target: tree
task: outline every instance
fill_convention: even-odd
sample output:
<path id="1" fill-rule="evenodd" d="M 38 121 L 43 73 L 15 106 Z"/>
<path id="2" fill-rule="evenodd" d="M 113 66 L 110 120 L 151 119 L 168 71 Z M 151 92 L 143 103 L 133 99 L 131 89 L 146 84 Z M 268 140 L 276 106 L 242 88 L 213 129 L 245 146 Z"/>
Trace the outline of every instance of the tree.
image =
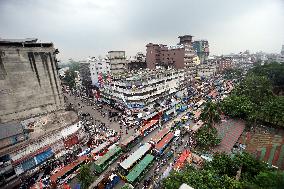
<path id="1" fill-rule="evenodd" d="M 258 123 L 264 123 L 276 126 L 280 126 L 284 127 L 284 96 L 275 96 L 275 86 L 277 89 L 277 94 L 284 90 L 284 85 L 284 66 L 277 63 L 274 63 L 262 66 L 258 66 L 249 71 L 248 75 L 245 78 L 233 91 L 231 95 L 223 100 L 221 104 L 222 111 L 227 115 L 234 117 L 245 119 L 249 125 L 255 125 Z"/>
<path id="2" fill-rule="evenodd" d="M 259 119 L 264 122 L 270 123 L 274 125 L 284 126 L 284 97 L 282 96 L 277 96 L 273 98 L 272 98 L 264 103 L 263 106 L 260 107 L 259 115 Z"/>
<path id="3" fill-rule="evenodd" d="M 70 88 L 74 88 L 76 84 L 75 82 L 76 74 L 77 73 L 68 70 L 68 71 L 65 72 L 65 77 L 63 78 L 63 82 L 66 82 L 64 83 L 70 87 Z"/>
<path id="4" fill-rule="evenodd" d="M 205 169 L 215 170 L 218 174 L 222 175 L 226 175 L 230 177 L 234 177 L 236 174 L 238 170 L 238 166 L 235 162 L 231 157 L 224 153 L 216 153 L 215 155 L 214 153 L 213 159 L 209 164 L 205 164 Z"/>
<path id="5" fill-rule="evenodd" d="M 256 176 L 255 181 L 255 185 L 259 187 L 259 188 L 272 189 L 283 189 L 284 183 L 284 173 L 279 171 L 268 171 L 264 172 L 261 172 Z"/>
<path id="6" fill-rule="evenodd" d="M 198 145 L 202 148 L 206 150 L 207 150 L 211 147 L 218 145 L 221 141 L 221 140 L 218 136 L 217 129 L 214 127 L 210 126 L 206 124 L 198 130 L 196 134 L 196 139 L 197 145 Z"/>
<path id="7" fill-rule="evenodd" d="M 243 70 L 239 69 L 234 69 L 230 68 L 232 69 L 227 69 L 223 72 L 224 78 L 229 80 L 234 79 L 239 79 L 242 75 Z"/>
<path id="8" fill-rule="evenodd" d="M 74 61 L 75 60 L 70 59 L 68 64 L 69 68 L 70 69 L 65 72 L 65 77 L 63 78 L 63 82 L 71 88 L 75 88 L 76 84 L 75 81 L 75 77 L 76 79 L 77 75 L 76 71 L 79 71 L 79 63 Z"/>
<path id="9" fill-rule="evenodd" d="M 277 94 L 284 90 L 284 64 L 282 64 L 275 62 L 271 62 L 273 63 L 263 65 L 261 66 L 257 66 L 250 70 L 249 73 L 251 75 L 263 76 L 268 78 L 271 82 L 273 86 L 273 91 Z"/>
<path id="10" fill-rule="evenodd" d="M 250 154 L 245 153 L 232 156 L 224 154 L 214 154 L 212 162 L 206 162 L 204 166 L 200 169 L 196 169 L 189 165 L 179 172 L 174 171 L 170 173 L 170 176 L 166 178 L 162 181 L 164 188 L 168 189 L 172 189 L 179 188 L 182 183 L 185 183 L 194 188 L 203 189 L 213 188 L 216 189 L 279 189 L 284 186 L 284 175 L 283 171 L 276 171 L 268 167 L 268 165 L 254 158 Z M 234 179 L 236 178 L 237 170 L 242 167 L 241 175 L 240 180 Z"/>
<path id="11" fill-rule="evenodd" d="M 239 154 L 235 155 L 233 161 L 235 162 L 235 166 L 238 167 L 242 167 L 241 180 L 250 181 L 254 180 L 255 177 L 261 172 L 271 171 L 267 164 L 261 161 L 257 160 L 251 155 L 247 153 L 241 153 L 243 154 Z"/>
<path id="12" fill-rule="evenodd" d="M 273 97 L 272 88 L 272 87 L 271 83 L 267 77 L 263 76 L 250 75 L 246 77 L 236 89 L 235 91 L 234 89 L 234 94 L 238 96 L 240 95 L 248 97 L 250 101 L 258 105 L 260 105 L 267 100 L 272 97 Z"/>
<path id="13" fill-rule="evenodd" d="M 88 164 L 84 164 L 86 165 L 81 166 L 80 171 L 78 175 L 78 180 L 79 180 L 81 184 L 83 189 L 85 189 L 89 187 L 89 186 L 93 181 L 93 177 L 91 172 L 90 167 Z"/>
<path id="14" fill-rule="evenodd" d="M 250 101 L 250 100 L 247 96 L 241 95 L 235 95 L 233 94 L 223 100 L 221 104 L 221 108 L 224 113 L 232 117 L 242 118 L 244 119 L 248 118 L 248 116 L 252 114 L 255 110 L 256 105 Z"/>
<path id="15" fill-rule="evenodd" d="M 217 104 L 210 101 L 206 103 L 204 109 L 203 109 L 201 114 L 200 117 L 203 122 L 208 124 L 209 126 L 213 126 L 215 122 L 216 123 L 220 122 L 221 119 L 220 114 L 221 113 L 220 109 Z"/>

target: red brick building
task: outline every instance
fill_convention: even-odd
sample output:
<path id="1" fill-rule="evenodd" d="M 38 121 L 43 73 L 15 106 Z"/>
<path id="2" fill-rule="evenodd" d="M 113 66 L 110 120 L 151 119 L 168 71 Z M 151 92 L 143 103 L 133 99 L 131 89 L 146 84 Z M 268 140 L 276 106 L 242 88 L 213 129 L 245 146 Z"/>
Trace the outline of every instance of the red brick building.
<path id="1" fill-rule="evenodd" d="M 195 52 L 192 46 L 192 36 L 190 35 L 186 35 L 182 36 L 179 36 L 180 41 L 176 46 L 172 46 L 168 47 L 167 45 L 150 43 L 146 45 L 147 49 L 146 50 L 146 58 L 147 68 L 151 69 L 155 69 L 156 66 L 172 67 L 177 69 L 194 66 L 193 63 L 193 57 L 196 56 Z"/>
<path id="2" fill-rule="evenodd" d="M 217 71 L 218 73 L 222 73 L 224 70 L 232 68 L 233 64 L 232 63 L 232 59 L 229 57 L 221 57 L 221 58 L 217 60 Z"/>

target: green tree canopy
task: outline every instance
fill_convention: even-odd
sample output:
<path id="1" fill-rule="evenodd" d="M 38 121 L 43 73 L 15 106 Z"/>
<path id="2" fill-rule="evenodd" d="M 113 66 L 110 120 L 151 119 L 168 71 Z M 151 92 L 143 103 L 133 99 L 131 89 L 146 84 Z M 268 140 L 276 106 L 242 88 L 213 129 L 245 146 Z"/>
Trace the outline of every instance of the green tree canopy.
<path id="1" fill-rule="evenodd" d="M 282 69 L 283 66 L 277 64 L 273 65 L 258 66 L 251 71 L 249 73 L 241 83 L 234 89 L 232 94 L 228 97 L 223 100 L 221 104 L 222 110 L 225 113 L 230 116 L 239 118 L 246 119 L 249 123 L 254 124 L 258 122 L 267 123 L 271 125 L 284 127 L 284 96 L 277 96 L 273 93 L 273 89 L 274 85 L 281 85 L 282 75 L 281 77 L 276 68 Z"/>
<path id="2" fill-rule="evenodd" d="M 188 166 L 183 170 L 179 172 L 173 171 L 171 172 L 169 177 L 165 178 L 162 183 L 164 188 L 169 189 L 174 189 L 178 188 L 181 184 L 185 183 L 194 188 L 201 189 L 209 189 L 207 188 L 221 189 L 279 189 L 284 186 L 283 183 L 284 175 L 282 171 L 276 171 L 270 168 L 264 163 L 254 158 L 250 155 L 245 153 L 232 156 L 224 154 L 215 154 L 212 161 L 207 163 L 200 169 L 195 169 L 194 167 Z M 241 176 L 239 180 L 236 179 L 237 171 L 241 169 Z"/>
<path id="3" fill-rule="evenodd" d="M 65 77 L 63 78 L 63 82 L 71 88 L 75 88 L 76 84 L 75 82 L 75 78 L 77 77 L 76 71 L 79 71 L 79 63 L 74 61 L 75 60 L 70 59 L 68 64 L 69 70 L 68 69 L 65 73 Z"/>
<path id="4" fill-rule="evenodd" d="M 239 79 L 242 75 L 243 70 L 239 69 L 235 69 L 231 68 L 232 69 L 227 69 L 223 72 L 224 78 L 229 80 L 234 79 Z"/>
<path id="5" fill-rule="evenodd" d="M 213 126 L 215 122 L 216 123 L 220 122 L 221 118 L 220 117 L 221 112 L 219 106 L 211 101 L 210 101 L 206 103 L 203 109 L 201 114 L 200 115 L 201 120 L 205 123 L 206 123 L 210 126 Z"/>
<path id="6" fill-rule="evenodd" d="M 221 141 L 221 140 L 218 136 L 217 129 L 214 127 L 210 126 L 206 124 L 203 126 L 197 131 L 196 135 L 195 139 L 196 138 L 197 145 L 206 150 L 207 150 L 211 147 L 218 145 Z"/>
<path id="7" fill-rule="evenodd" d="M 240 95 L 248 97 L 250 100 L 252 102 L 259 105 L 263 102 L 264 102 L 270 98 L 273 97 L 271 81 L 267 78 L 268 77 L 262 76 L 251 75 L 246 77 L 236 89 L 235 91 L 234 89 L 234 94 L 239 96 Z"/>
<path id="8" fill-rule="evenodd" d="M 249 98 L 243 95 L 234 95 L 234 94 L 229 97 L 224 99 L 221 105 L 221 108 L 224 113 L 232 117 L 236 117 L 246 119 L 244 118 L 248 118 L 248 114 L 249 115 L 256 110 L 256 106 L 255 104 L 251 102 Z"/>
<path id="9" fill-rule="evenodd" d="M 81 184 L 83 189 L 87 189 L 93 181 L 93 177 L 94 178 L 91 172 L 90 166 L 88 164 L 84 164 L 86 165 L 81 166 L 80 171 L 77 177 Z"/>
<path id="10" fill-rule="evenodd" d="M 266 64 L 261 66 L 257 66 L 250 70 L 249 73 L 251 75 L 264 76 L 268 78 L 271 82 L 273 86 L 275 92 L 283 91 L 284 87 L 284 64 L 276 63 L 278 62 L 272 62 L 274 63 Z"/>

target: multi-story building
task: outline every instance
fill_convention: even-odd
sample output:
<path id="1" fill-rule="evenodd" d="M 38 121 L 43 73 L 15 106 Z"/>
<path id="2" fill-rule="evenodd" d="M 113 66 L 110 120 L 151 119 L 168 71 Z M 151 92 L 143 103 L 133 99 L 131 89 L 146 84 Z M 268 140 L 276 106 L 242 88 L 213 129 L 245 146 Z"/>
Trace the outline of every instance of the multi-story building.
<path id="1" fill-rule="evenodd" d="M 278 58 L 277 57 L 277 62 L 282 63 L 284 63 L 284 45 L 282 45 L 282 49 L 280 54 Z"/>
<path id="2" fill-rule="evenodd" d="M 0 39 L 0 116 L 0 122 L 8 122 L 13 120 L 27 117 L 32 114 L 34 115 L 47 113 L 59 109 L 63 108 L 64 102 L 60 85 L 60 81 L 58 75 L 58 69 L 56 57 L 58 50 L 54 48 L 53 43 L 37 43 L 37 39 L 26 39 L 18 40 L 12 39 L 10 40 Z"/>
<path id="3" fill-rule="evenodd" d="M 136 114 L 140 113 L 149 115 L 143 110 L 147 109 L 153 111 L 155 111 L 156 104 L 160 109 L 162 104 L 166 104 L 166 101 L 171 100 L 174 95 L 179 95 L 180 98 L 186 95 L 186 88 L 185 71 L 181 69 L 180 70 L 168 69 L 170 70 L 160 69 L 153 71 L 147 69 L 144 71 L 139 71 L 135 73 L 131 73 L 124 76 L 120 78 L 105 85 L 101 90 L 102 100 L 109 104 L 118 106 L 123 107 L 127 110 L 132 114 Z"/>
<path id="4" fill-rule="evenodd" d="M 217 59 L 217 71 L 218 73 L 222 73 L 224 70 L 229 69 L 233 67 L 232 60 L 232 58 L 230 57 L 221 57 Z"/>
<path id="5" fill-rule="evenodd" d="M 126 67 L 127 62 L 125 54 L 125 51 L 109 51 L 107 56 L 109 60 L 110 67 L 110 71 L 112 75 L 119 75 L 117 74 L 121 73 L 125 72 L 127 68 Z"/>
<path id="6" fill-rule="evenodd" d="M 196 52 L 198 57 L 199 57 L 201 64 L 205 63 L 205 61 L 207 61 L 209 54 L 209 44 L 207 40 L 198 40 L 193 42 L 193 47 Z"/>
<path id="7" fill-rule="evenodd" d="M 154 44 L 150 43 L 146 45 L 147 49 L 146 50 L 146 58 L 147 68 L 151 69 L 155 69 L 157 65 L 158 66 L 162 66 L 168 68 L 174 68 L 178 69 L 187 68 L 192 68 L 195 66 L 193 62 L 193 58 L 195 57 L 195 52 L 192 46 L 192 36 L 190 35 L 185 35 L 183 36 L 179 36 L 180 42 L 177 44 L 179 45 L 167 47 L 167 45 L 159 44 Z"/>
<path id="8" fill-rule="evenodd" d="M 210 77 L 216 74 L 217 68 L 215 64 L 201 64 L 197 66 L 196 69 L 196 76 L 201 77 Z"/>
<path id="9" fill-rule="evenodd" d="M 93 85 L 98 87 L 99 85 L 99 81 L 98 79 L 100 74 L 105 75 L 109 73 L 110 73 L 110 60 L 107 58 L 96 58 L 94 57 L 90 59 L 90 68 L 92 84 Z"/>
<path id="10" fill-rule="evenodd" d="M 85 60 L 79 61 L 79 68 L 80 78 L 83 86 L 88 86 L 92 83 L 90 69 L 90 62 L 88 58 L 87 60 Z"/>
<path id="11" fill-rule="evenodd" d="M 57 155 L 78 142 L 84 138 L 84 130 L 75 112 L 67 112 L 63 110 L 64 106 L 64 100 L 59 79 L 59 74 L 57 70 L 57 65 L 56 54 L 59 52 L 54 47 L 52 43 L 37 43 L 37 39 L 11 40 L 0 39 L 0 139 L 0 188 L 14 188 L 13 184 L 20 182 L 19 177 L 27 174 L 29 170 L 36 168 L 52 156 Z"/>
<path id="12" fill-rule="evenodd" d="M 143 69 L 146 69 L 147 68 L 146 61 L 146 57 L 142 52 L 138 52 L 133 58 L 128 59 L 127 68 L 128 71 Z"/>
<path id="13" fill-rule="evenodd" d="M 85 136 L 83 126 L 78 120 L 77 114 L 74 112 L 58 111 L 56 112 L 41 116 L 28 119 L 18 122 L 14 122 L 14 124 L 18 124 L 21 129 L 25 131 L 24 140 L 20 140 L 16 143 L 12 140 L 14 143 L 4 148 L 0 149 L 0 156 L 1 162 L 5 162 L 1 166 L 0 176 L 1 180 L 0 185 L 5 188 L 12 188 L 13 182 L 8 183 L 13 179 L 17 179 L 21 177 L 25 177 L 28 173 L 28 171 L 37 167 L 53 156 L 59 156 L 65 153 L 65 149 L 69 148 L 83 140 Z"/>

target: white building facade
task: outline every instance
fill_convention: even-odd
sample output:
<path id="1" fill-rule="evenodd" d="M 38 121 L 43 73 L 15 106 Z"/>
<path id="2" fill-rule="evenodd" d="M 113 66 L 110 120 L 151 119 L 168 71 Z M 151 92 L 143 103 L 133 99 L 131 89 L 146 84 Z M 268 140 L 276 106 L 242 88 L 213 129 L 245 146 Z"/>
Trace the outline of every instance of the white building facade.
<path id="1" fill-rule="evenodd" d="M 186 72 L 183 70 L 173 70 L 175 69 L 167 70 L 147 70 L 135 73 L 129 74 L 118 80 L 113 81 L 105 85 L 101 90 L 102 100 L 110 104 L 115 104 L 121 106 L 123 106 L 132 113 L 141 113 L 143 109 L 147 109 L 152 110 L 158 104 L 159 107 L 166 107 L 166 101 L 171 102 L 171 98 L 176 95 L 177 95 L 181 98 L 187 95 L 185 75 Z"/>
<path id="2" fill-rule="evenodd" d="M 110 73 L 110 62 L 108 58 L 98 58 L 92 57 L 94 58 L 89 59 L 90 65 L 90 71 L 91 75 L 92 85 L 97 86 L 99 85 L 99 80 L 98 82 L 99 74 L 103 74 L 104 75 Z"/>

